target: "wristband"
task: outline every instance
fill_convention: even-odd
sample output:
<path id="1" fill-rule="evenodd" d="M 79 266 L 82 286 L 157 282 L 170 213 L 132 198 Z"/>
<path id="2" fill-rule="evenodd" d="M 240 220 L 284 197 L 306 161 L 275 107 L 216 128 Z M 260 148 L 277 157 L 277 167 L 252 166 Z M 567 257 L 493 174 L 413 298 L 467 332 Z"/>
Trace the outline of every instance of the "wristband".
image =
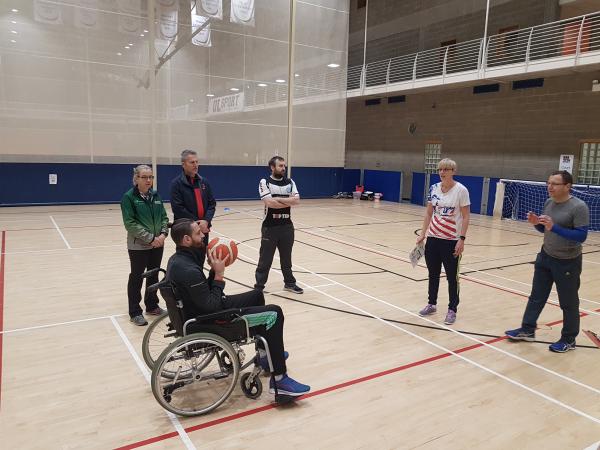
<path id="1" fill-rule="evenodd" d="M 459 235 L 460 240 L 465 241 L 466 237 L 466 236 L 461 235 L 460 237 Z"/>

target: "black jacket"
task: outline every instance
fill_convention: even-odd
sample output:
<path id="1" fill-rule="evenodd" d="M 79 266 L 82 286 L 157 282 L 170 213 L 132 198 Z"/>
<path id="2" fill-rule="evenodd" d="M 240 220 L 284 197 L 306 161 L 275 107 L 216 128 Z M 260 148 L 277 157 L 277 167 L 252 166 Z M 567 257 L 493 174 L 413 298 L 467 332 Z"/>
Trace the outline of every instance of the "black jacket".
<path id="1" fill-rule="evenodd" d="M 173 179 L 171 185 L 171 199 L 170 197 L 171 206 L 174 216 L 174 220 L 181 218 L 189 218 L 193 220 L 206 220 L 210 225 L 215 213 L 216 203 L 210 185 L 206 179 L 197 174 L 192 185 L 183 171 L 180 175 Z M 198 217 L 198 210 L 194 193 L 194 187 L 199 187 L 205 211 L 203 217 Z"/>
<path id="2" fill-rule="evenodd" d="M 214 272 L 211 271 L 207 280 L 201 265 L 202 255 L 201 249 L 177 246 L 175 254 L 170 257 L 167 267 L 167 279 L 175 284 L 178 296 L 182 300 L 184 317 L 188 319 L 201 315 L 212 313 L 227 309 L 223 303 L 225 282 L 214 280 Z"/>

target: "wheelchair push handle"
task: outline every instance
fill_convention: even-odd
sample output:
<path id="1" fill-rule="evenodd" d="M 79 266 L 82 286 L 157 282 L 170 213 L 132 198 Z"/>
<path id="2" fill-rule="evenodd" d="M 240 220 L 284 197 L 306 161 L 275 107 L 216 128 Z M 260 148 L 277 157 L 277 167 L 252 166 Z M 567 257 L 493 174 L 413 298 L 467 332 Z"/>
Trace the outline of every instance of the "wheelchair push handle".
<path id="1" fill-rule="evenodd" d="M 142 278 L 147 278 L 152 276 L 162 271 L 163 275 L 167 273 L 166 272 L 164 269 L 160 268 L 155 268 L 145 272 L 142 274 Z"/>

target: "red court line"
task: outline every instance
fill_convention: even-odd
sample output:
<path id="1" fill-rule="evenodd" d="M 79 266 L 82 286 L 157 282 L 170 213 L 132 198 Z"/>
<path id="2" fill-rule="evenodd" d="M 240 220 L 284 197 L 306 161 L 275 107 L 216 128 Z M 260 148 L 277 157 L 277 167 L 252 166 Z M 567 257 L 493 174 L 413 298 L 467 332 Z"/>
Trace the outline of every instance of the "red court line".
<path id="1" fill-rule="evenodd" d="M 3 319 L 4 297 L 4 285 L 5 263 L 5 255 L 6 235 L 6 231 L 2 231 L 1 245 L 0 262 L 0 408 L 1 406 L 2 380 L 3 341 Z"/>
<path id="2" fill-rule="evenodd" d="M 450 356 L 453 354 L 448 352 L 414 362 L 373 374 L 351 380 L 315 391 L 301 397 L 296 401 L 299 401 L 365 382 L 378 378 L 436 361 Z M 271 404 L 248 410 L 203 423 L 185 428 L 185 431 L 189 433 L 195 431 L 212 427 L 217 425 L 277 408 L 280 406 L 272 402 Z M 133 449 L 172 438 L 178 436 L 178 432 L 171 432 L 119 447 L 114 450 L 126 450 Z M 461 353 L 482 347 L 485 345 L 479 343 L 455 350 L 454 353 Z M 508 337 L 505 336 L 499 337 L 484 342 L 490 344 L 504 340 Z"/>

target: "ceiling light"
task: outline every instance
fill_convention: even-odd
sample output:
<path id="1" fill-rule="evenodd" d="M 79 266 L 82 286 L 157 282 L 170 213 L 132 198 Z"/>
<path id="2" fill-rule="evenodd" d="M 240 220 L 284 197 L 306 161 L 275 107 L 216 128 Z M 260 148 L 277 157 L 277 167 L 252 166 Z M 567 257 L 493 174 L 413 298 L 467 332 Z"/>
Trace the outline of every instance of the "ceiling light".
<path id="1" fill-rule="evenodd" d="M 18 13 L 20 11 L 17 9 L 12 8 L 14 9 L 10 10 L 14 13 Z"/>
<path id="2" fill-rule="evenodd" d="M 214 94 L 208 93 L 210 94 L 206 94 L 207 97 L 214 97 Z"/>
<path id="3" fill-rule="evenodd" d="M 117 53 L 118 56 L 122 56 L 122 53 L 120 52 Z"/>
<path id="4" fill-rule="evenodd" d="M 296 73 L 295 76 L 295 77 L 299 77 L 300 75 Z"/>
<path id="5" fill-rule="evenodd" d="M 10 42 L 12 43 L 16 43 L 17 41 L 13 39 L 11 39 Z"/>
<path id="6" fill-rule="evenodd" d="M 276 79 L 275 81 L 278 83 L 285 83 L 285 80 L 283 79 Z"/>
<path id="7" fill-rule="evenodd" d="M 150 32 L 146 29 L 143 30 L 145 34 L 146 33 Z"/>
<path id="8" fill-rule="evenodd" d="M 232 87 L 231 89 L 230 87 L 230 91 L 234 91 L 235 92 L 239 91 L 239 88 Z"/>
<path id="9" fill-rule="evenodd" d="M 16 24 L 18 22 L 14 20 L 11 20 L 12 25 L 13 24 Z"/>
<path id="10" fill-rule="evenodd" d="M 126 49 L 127 49 L 131 48 L 128 46 L 123 47 Z"/>
<path id="11" fill-rule="evenodd" d="M 145 36 L 142 32 L 142 34 L 140 34 L 140 37 L 144 37 Z"/>
<path id="12" fill-rule="evenodd" d="M 130 46 L 131 46 L 135 45 L 132 43 L 127 44 Z"/>
<path id="13" fill-rule="evenodd" d="M 19 33 L 15 30 L 11 30 L 11 33 L 13 34 L 17 34 Z"/>
<path id="14" fill-rule="evenodd" d="M 340 65 L 335 63 L 331 63 L 327 65 L 328 67 L 332 68 L 336 68 L 340 66 Z"/>
<path id="15" fill-rule="evenodd" d="M 194 101 L 194 99 L 190 99 L 189 102 L 193 103 Z"/>
<path id="16" fill-rule="evenodd" d="M 258 86 L 261 87 L 267 87 L 267 84 L 263 83 L 258 83 Z"/>

